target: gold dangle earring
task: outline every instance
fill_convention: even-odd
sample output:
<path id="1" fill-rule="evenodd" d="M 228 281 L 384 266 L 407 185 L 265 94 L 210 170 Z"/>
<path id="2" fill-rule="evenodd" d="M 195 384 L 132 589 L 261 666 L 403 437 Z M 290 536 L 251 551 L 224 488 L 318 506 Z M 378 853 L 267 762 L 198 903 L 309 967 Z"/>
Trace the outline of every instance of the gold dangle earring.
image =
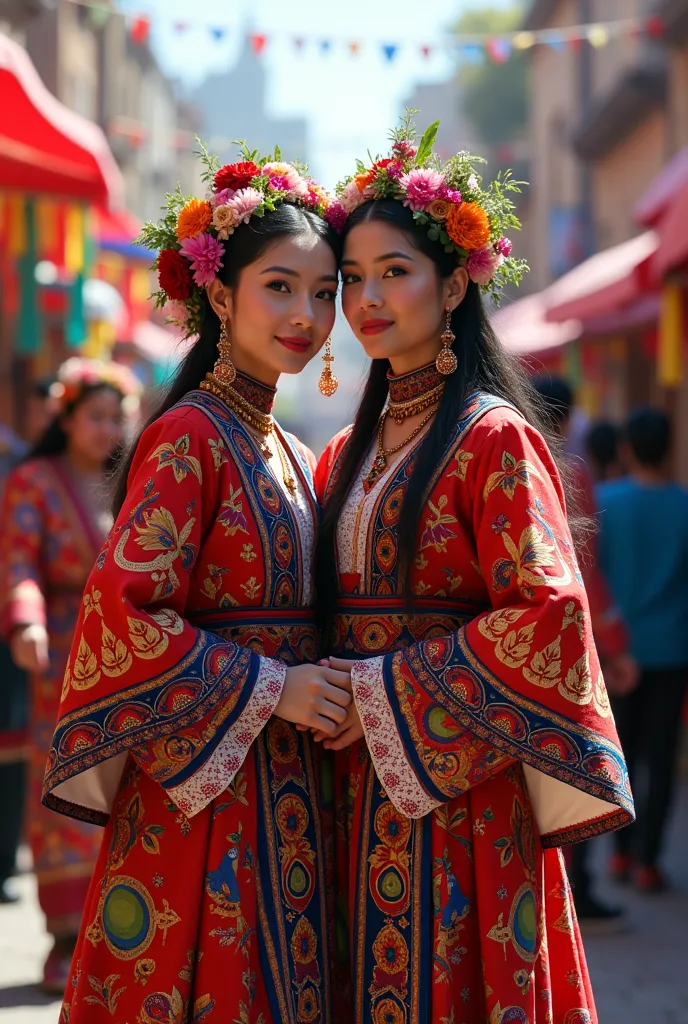
<path id="1" fill-rule="evenodd" d="M 236 378 L 236 369 L 231 360 L 231 342 L 228 337 L 226 322 L 226 315 L 220 317 L 221 323 L 220 334 L 218 342 L 218 358 L 214 365 L 213 372 L 213 376 L 220 382 L 224 384 L 231 384 Z"/>
<path id="2" fill-rule="evenodd" d="M 330 397 L 334 395 L 338 387 L 338 379 L 333 373 L 331 367 L 334 358 L 331 353 L 331 340 L 328 338 L 325 345 L 325 352 L 322 358 L 325 365 L 324 366 L 318 381 L 318 386 L 321 393 L 326 397 Z"/>
<path id="3" fill-rule="evenodd" d="M 436 358 L 436 368 L 438 372 L 444 376 L 451 375 L 457 369 L 458 363 L 457 358 L 451 346 L 455 340 L 455 335 L 451 329 L 451 319 L 452 311 L 447 308 L 445 329 L 441 336 L 441 341 L 442 347 Z"/>

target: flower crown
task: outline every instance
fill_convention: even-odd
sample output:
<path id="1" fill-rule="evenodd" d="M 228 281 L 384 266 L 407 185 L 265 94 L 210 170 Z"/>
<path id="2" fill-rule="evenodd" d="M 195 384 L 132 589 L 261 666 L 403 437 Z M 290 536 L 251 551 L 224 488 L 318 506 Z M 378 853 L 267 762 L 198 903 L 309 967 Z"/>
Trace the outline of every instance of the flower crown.
<path id="1" fill-rule="evenodd" d="M 386 158 L 376 158 L 369 167 L 357 161 L 357 173 L 337 184 L 336 193 L 347 218 L 359 206 L 372 199 L 397 199 L 412 210 L 415 222 L 427 226 L 429 237 L 443 246 L 446 252 L 455 253 L 459 264 L 467 268 L 470 278 L 498 303 L 506 283 L 518 284 L 529 268 L 526 262 L 511 256 L 512 245 L 505 232 L 521 228 L 510 193 L 520 193 L 522 182 L 513 181 L 510 170 L 500 174 L 485 188 L 474 166 L 486 161 L 463 151 L 443 164 L 433 148 L 440 121 L 433 122 L 416 146 L 416 133 L 412 118 L 416 111 L 408 111 L 398 128 L 391 133 L 391 155 Z"/>
<path id="2" fill-rule="evenodd" d="M 153 266 L 158 271 L 159 289 L 155 294 L 155 308 L 166 307 L 167 320 L 182 328 L 186 337 L 199 332 L 202 318 L 202 293 L 217 276 L 224 254 L 222 243 L 242 224 L 254 217 L 261 217 L 286 202 L 298 205 L 319 215 L 340 231 L 345 218 L 339 205 L 323 188 L 307 175 L 307 168 L 283 162 L 278 147 L 272 155 L 258 158 L 258 151 L 249 151 L 243 142 L 239 143 L 242 161 L 221 166 L 216 156 L 210 155 L 201 140 L 197 139 L 204 170 L 201 178 L 208 187 L 205 199 L 184 196 L 180 187 L 166 196 L 165 215 L 157 224 L 146 222 L 137 242 L 159 253 Z"/>
<path id="3" fill-rule="evenodd" d="M 106 385 L 117 391 L 126 399 L 137 399 L 142 391 L 141 383 L 132 371 L 127 367 L 117 363 L 79 357 L 71 357 L 60 366 L 57 373 L 57 380 L 50 386 L 50 395 L 59 400 L 63 410 L 78 400 L 83 391 L 87 388 L 100 385 Z"/>

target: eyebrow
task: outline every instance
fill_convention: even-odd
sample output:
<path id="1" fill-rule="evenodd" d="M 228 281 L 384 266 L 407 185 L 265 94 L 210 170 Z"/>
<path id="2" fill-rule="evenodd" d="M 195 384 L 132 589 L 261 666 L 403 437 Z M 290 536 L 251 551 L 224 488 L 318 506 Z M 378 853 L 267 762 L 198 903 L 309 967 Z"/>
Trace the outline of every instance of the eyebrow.
<path id="1" fill-rule="evenodd" d="M 282 266 L 272 266 L 262 271 L 261 275 L 278 272 L 294 278 L 299 278 L 300 274 L 292 269 Z M 322 275 L 319 280 L 331 282 L 337 282 L 338 278 L 337 275 Z"/>
<path id="2" fill-rule="evenodd" d="M 402 259 L 413 262 L 413 257 L 400 251 L 393 251 L 376 257 L 373 262 L 380 263 L 394 258 L 398 259 Z M 341 265 L 349 264 L 353 264 L 357 262 L 356 260 L 348 259 L 341 260 Z"/>

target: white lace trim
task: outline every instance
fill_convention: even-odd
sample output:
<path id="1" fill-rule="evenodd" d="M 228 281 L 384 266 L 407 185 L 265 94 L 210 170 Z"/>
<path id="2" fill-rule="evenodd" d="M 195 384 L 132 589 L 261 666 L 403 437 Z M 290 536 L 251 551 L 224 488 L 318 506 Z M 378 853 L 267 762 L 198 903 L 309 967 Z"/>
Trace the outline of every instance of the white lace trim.
<path id="1" fill-rule="evenodd" d="M 405 753 L 403 741 L 397 729 L 394 714 L 387 698 L 382 672 L 385 657 L 381 656 L 354 664 L 351 674 L 353 693 L 364 731 L 367 746 L 377 774 L 394 806 L 406 816 L 412 818 L 421 818 L 443 803 L 430 797 L 421 784 Z"/>
<path id="2" fill-rule="evenodd" d="M 249 701 L 235 722 L 228 730 L 209 759 L 190 779 L 167 791 L 175 804 L 188 817 L 194 816 L 225 790 L 241 767 L 251 746 L 272 715 L 281 695 L 287 668 L 286 664 L 261 656 L 258 675 Z"/>

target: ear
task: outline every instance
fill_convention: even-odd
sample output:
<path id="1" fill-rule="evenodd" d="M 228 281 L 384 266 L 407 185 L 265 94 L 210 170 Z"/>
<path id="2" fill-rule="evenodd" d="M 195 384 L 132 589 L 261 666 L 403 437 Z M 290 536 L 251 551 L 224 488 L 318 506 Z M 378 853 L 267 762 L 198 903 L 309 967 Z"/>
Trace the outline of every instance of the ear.
<path id="1" fill-rule="evenodd" d="M 444 282 L 444 293 L 443 297 L 444 307 L 452 311 L 458 307 L 464 299 L 469 283 L 469 276 L 466 268 L 459 266 L 452 273 Z"/>
<path id="2" fill-rule="evenodd" d="M 220 319 L 225 318 L 229 324 L 231 320 L 233 295 L 232 290 L 216 277 L 207 289 L 207 293 L 210 304 L 213 310 Z"/>

